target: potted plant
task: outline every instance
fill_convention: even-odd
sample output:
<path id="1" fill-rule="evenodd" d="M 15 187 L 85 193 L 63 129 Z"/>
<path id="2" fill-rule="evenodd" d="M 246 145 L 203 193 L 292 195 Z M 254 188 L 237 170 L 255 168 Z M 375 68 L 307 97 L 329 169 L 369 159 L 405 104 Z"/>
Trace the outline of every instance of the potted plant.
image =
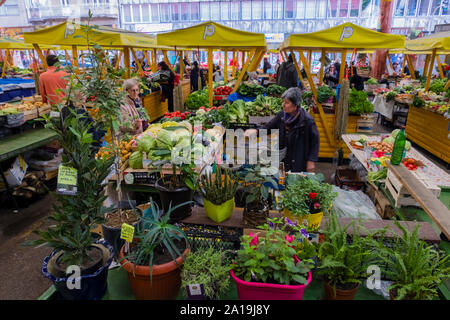
<path id="1" fill-rule="evenodd" d="M 318 270 L 318 274 L 324 276 L 324 287 L 325 293 L 324 298 L 327 300 L 353 300 L 356 293 L 362 280 L 367 274 L 367 269 L 373 259 L 373 252 L 371 244 L 372 234 L 370 233 L 364 237 L 359 235 L 358 227 L 354 221 L 343 227 L 341 225 L 338 218 L 335 214 L 331 214 L 328 222 L 323 232 L 324 236 L 323 241 L 319 244 L 318 253 L 319 265 Z M 353 225 L 354 230 L 352 238 L 349 243 L 346 230 Z"/>
<path id="2" fill-rule="evenodd" d="M 169 223 L 171 213 L 179 207 L 185 205 L 184 203 L 174 207 L 169 206 L 169 210 L 165 214 L 161 213 L 156 203 L 151 198 L 150 206 L 146 211 L 141 224 L 138 225 L 134 236 L 135 239 L 130 246 L 130 250 L 126 252 L 127 243 L 122 248 L 119 255 L 121 266 L 127 271 L 130 285 L 137 300 L 145 300 L 164 299 L 162 300 L 175 299 L 178 295 L 181 284 L 180 270 L 185 259 L 190 251 L 187 237 L 181 229 Z"/>
<path id="3" fill-rule="evenodd" d="M 223 169 L 218 165 L 214 179 L 211 173 L 200 176 L 199 183 L 199 188 L 203 198 L 203 202 L 206 213 L 210 219 L 218 223 L 230 218 L 233 212 L 235 204 L 234 196 L 239 185 L 237 181 L 231 176 L 231 170 Z"/>
<path id="4" fill-rule="evenodd" d="M 269 211 L 270 207 L 268 202 L 269 194 L 269 188 L 271 187 L 275 189 L 278 187 L 276 180 L 270 176 L 264 174 L 261 170 L 261 166 L 257 166 L 254 168 L 247 168 L 244 174 L 245 179 L 243 184 L 240 185 L 238 189 L 242 191 L 245 202 L 243 214 L 243 225 L 254 227 L 264 225 L 269 215 Z"/>
<path id="5" fill-rule="evenodd" d="M 304 177 L 295 180 L 291 183 L 288 181 L 286 189 L 281 196 L 284 209 L 283 214 L 290 219 L 306 225 L 307 223 L 308 231 L 316 231 L 320 226 L 322 219 L 324 213 L 328 213 L 337 194 L 338 193 L 332 191 L 332 186 L 326 183 L 322 183 L 308 177 Z"/>
<path id="6" fill-rule="evenodd" d="M 283 218 L 269 219 L 267 224 L 257 227 L 265 232 L 261 235 L 251 233 L 242 237 L 242 248 L 238 251 L 230 270 L 231 275 L 236 284 L 239 299 L 244 300 L 301 300 L 305 289 L 311 281 L 311 274 L 310 269 L 313 261 L 308 259 L 300 261 L 297 256 L 297 249 L 301 244 L 302 234 L 295 232 L 293 235 L 287 232 L 288 225 L 284 223 Z"/>
<path id="7" fill-rule="evenodd" d="M 85 117 L 72 111 L 62 122 L 56 118 L 45 118 L 47 122 L 46 127 L 52 130 L 58 134 L 58 139 L 64 150 L 62 157 L 62 165 L 76 170 L 77 185 L 76 194 L 70 195 L 57 194 L 57 201 L 53 208 L 55 213 L 48 218 L 56 224 L 45 231 L 34 231 L 39 235 L 40 239 L 24 243 L 27 245 L 36 245 L 45 244 L 55 249 L 50 256 L 45 258 L 41 269 L 44 275 L 53 281 L 60 298 L 70 300 L 100 300 L 106 291 L 108 268 L 112 261 L 113 255 L 113 248 L 106 241 L 95 241 L 99 239 L 91 233 L 91 229 L 104 221 L 104 211 L 103 202 L 106 198 L 104 194 L 103 182 L 108 174 L 113 161 L 112 159 L 95 159 L 91 143 L 93 142 L 92 135 L 88 131 L 91 125 L 87 122 Z M 69 276 L 73 273 L 73 268 L 79 269 L 81 276 L 79 287 L 72 288 L 67 284 Z"/>
<path id="8" fill-rule="evenodd" d="M 225 293 L 226 293 L 230 285 L 229 265 L 224 262 L 225 252 L 210 247 L 206 249 L 203 248 L 191 253 L 186 257 L 181 274 L 182 283 L 182 287 L 185 288 L 190 285 L 203 285 L 204 291 L 204 295 L 207 299 L 214 300 L 219 299 Z M 184 298 L 188 298 L 187 289 L 184 294 Z"/>
<path id="9" fill-rule="evenodd" d="M 377 242 L 377 263 L 382 266 L 382 273 L 394 283 L 388 288 L 391 300 L 430 300 L 438 296 L 437 286 L 449 279 L 450 271 L 450 264 L 449 255 L 439 251 L 439 249 L 419 239 L 419 226 L 417 223 L 412 232 L 401 225 L 398 221 L 394 220 L 395 225 L 401 232 L 401 236 L 396 236 L 391 240 L 387 244 L 381 241 Z"/>

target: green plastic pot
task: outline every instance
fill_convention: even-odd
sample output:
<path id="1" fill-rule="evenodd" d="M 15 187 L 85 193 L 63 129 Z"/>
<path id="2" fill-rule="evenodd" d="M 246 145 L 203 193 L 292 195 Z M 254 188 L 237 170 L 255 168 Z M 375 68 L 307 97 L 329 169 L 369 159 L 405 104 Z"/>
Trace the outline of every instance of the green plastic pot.
<path id="1" fill-rule="evenodd" d="M 207 216 L 214 221 L 218 223 L 219 223 L 226 220 L 230 218 L 233 212 L 235 205 L 234 196 L 233 198 L 219 205 L 216 205 L 204 198 L 203 199 L 204 206 Z"/>

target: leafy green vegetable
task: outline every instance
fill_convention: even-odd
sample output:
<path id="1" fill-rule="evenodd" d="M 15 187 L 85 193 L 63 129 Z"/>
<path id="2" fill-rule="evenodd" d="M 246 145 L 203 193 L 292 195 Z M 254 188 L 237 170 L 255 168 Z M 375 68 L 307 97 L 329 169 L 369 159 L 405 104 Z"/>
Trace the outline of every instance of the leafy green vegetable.
<path id="1" fill-rule="evenodd" d="M 436 79 L 431 82 L 429 90 L 430 91 L 434 92 L 434 93 L 439 95 L 440 93 L 444 91 L 444 88 L 447 81 L 446 77 L 445 79 Z"/>
<path id="2" fill-rule="evenodd" d="M 203 91 L 196 91 L 190 94 L 186 100 L 185 105 L 189 110 L 196 110 L 202 106 L 207 107 L 209 107 L 209 98 L 207 93 L 205 93 L 206 91 L 201 90 Z"/>
<path id="3" fill-rule="evenodd" d="M 367 80 L 366 83 L 367 84 L 376 84 L 374 85 L 378 84 L 378 82 L 375 78 L 371 78 Z"/>
<path id="4" fill-rule="evenodd" d="M 335 96 L 335 92 L 329 86 L 325 85 L 323 85 L 317 89 L 318 98 L 318 102 L 321 103 L 325 102 L 331 97 Z"/>
<path id="5" fill-rule="evenodd" d="M 138 148 L 139 151 L 149 153 L 150 151 L 150 149 L 152 149 L 156 147 L 156 139 L 149 135 L 143 135 L 142 137 L 137 140 Z"/>
<path id="6" fill-rule="evenodd" d="M 276 114 L 282 110 L 282 99 L 275 97 L 267 97 L 262 95 L 258 95 L 254 102 L 246 103 L 246 110 L 248 115 L 255 116 L 270 116 Z"/>
<path id="7" fill-rule="evenodd" d="M 349 99 L 349 112 L 354 114 L 373 113 L 373 105 L 372 103 L 368 101 L 368 96 L 367 92 L 363 91 L 359 91 L 354 88 L 352 88 L 350 92 Z"/>
<path id="8" fill-rule="evenodd" d="M 266 89 L 262 86 L 255 84 L 248 84 L 244 83 L 240 85 L 237 91 L 238 94 L 245 97 L 254 97 L 261 94 L 265 94 L 266 93 Z"/>
<path id="9" fill-rule="evenodd" d="M 415 95 L 413 101 L 413 106 L 418 107 L 424 107 L 425 105 L 425 101 L 424 101 L 417 96 L 418 95 Z"/>
<path id="10" fill-rule="evenodd" d="M 368 174 L 368 181 L 373 183 L 373 182 L 386 179 L 387 175 L 387 168 L 383 168 L 383 169 L 376 172 L 372 171 L 369 171 Z"/>
<path id="11" fill-rule="evenodd" d="M 234 101 L 229 108 L 229 110 L 230 122 L 245 123 L 247 123 L 248 120 L 246 114 L 245 107 L 245 103 L 244 101 L 239 99 L 239 100 Z"/>
<path id="12" fill-rule="evenodd" d="M 393 100 L 394 100 L 395 96 L 396 98 L 397 92 L 395 91 L 391 91 L 387 93 L 386 93 L 385 97 L 387 102 Z"/>
<path id="13" fill-rule="evenodd" d="M 270 95 L 280 95 L 286 91 L 288 89 L 284 88 L 286 87 L 280 86 L 274 84 L 269 86 L 268 86 L 267 90 L 267 94 Z"/>
<path id="14" fill-rule="evenodd" d="M 140 151 L 136 151 L 132 153 L 129 158 L 129 164 L 132 169 L 142 169 L 143 167 L 142 161 L 143 159 L 143 153 Z"/>

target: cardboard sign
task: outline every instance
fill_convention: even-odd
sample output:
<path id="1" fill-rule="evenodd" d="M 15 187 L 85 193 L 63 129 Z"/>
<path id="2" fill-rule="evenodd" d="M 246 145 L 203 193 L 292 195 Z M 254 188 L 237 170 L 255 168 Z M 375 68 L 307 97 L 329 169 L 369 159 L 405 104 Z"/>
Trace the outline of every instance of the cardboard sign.
<path id="1" fill-rule="evenodd" d="M 121 230 L 121 234 L 120 238 L 128 242 L 132 242 L 133 240 L 134 232 L 135 228 L 129 224 L 123 223 L 122 226 Z"/>
<path id="2" fill-rule="evenodd" d="M 60 165 L 58 169 L 58 173 L 57 186 L 56 193 L 60 194 L 69 195 L 76 195 L 77 191 L 77 170 L 74 168 L 66 166 Z"/>

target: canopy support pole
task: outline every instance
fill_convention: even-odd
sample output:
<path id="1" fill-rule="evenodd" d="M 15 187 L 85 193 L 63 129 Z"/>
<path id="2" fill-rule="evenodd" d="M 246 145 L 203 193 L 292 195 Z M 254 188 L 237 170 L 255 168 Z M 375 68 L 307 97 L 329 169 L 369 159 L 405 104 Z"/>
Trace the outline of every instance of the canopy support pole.
<path id="1" fill-rule="evenodd" d="M 372 64 L 372 55 L 374 55 L 369 53 L 368 55 L 369 59 L 369 62 L 371 66 Z"/>
<path id="2" fill-rule="evenodd" d="M 325 49 L 322 48 L 321 53 L 322 54 L 321 59 L 321 66 L 320 71 L 319 84 L 322 85 L 323 81 L 324 73 L 325 57 Z"/>
<path id="3" fill-rule="evenodd" d="M 45 58 L 43 54 L 41 49 L 38 44 L 33 44 L 34 47 L 37 53 L 39 58 L 41 59 L 44 69 L 45 70 L 47 70 L 48 66 Z"/>
<path id="4" fill-rule="evenodd" d="M 431 59 L 428 68 L 428 72 L 426 84 L 425 88 L 425 92 L 427 92 L 429 89 L 432 73 L 435 59 L 436 59 L 436 49 L 433 49 Z"/>
<path id="5" fill-rule="evenodd" d="M 238 78 L 233 89 L 232 93 L 236 92 L 239 87 L 244 76 L 249 66 L 251 60 L 256 54 L 256 49 L 252 49 L 252 50 L 249 55 L 246 62 L 245 63 L 242 68 Z"/>
<path id="6" fill-rule="evenodd" d="M 411 57 L 408 55 L 406 55 L 407 63 L 410 73 L 412 79 L 414 80 L 416 79 L 415 74 L 415 69 L 412 63 Z"/>
<path id="7" fill-rule="evenodd" d="M 298 66 L 298 70 L 297 70 L 299 78 L 301 81 L 305 81 L 304 80 L 301 70 L 302 69 L 301 66 L 301 61 L 302 60 L 296 62 L 296 63 Z M 293 52 L 293 57 L 296 58 L 294 53 Z M 300 57 L 300 51 L 298 51 L 299 55 Z"/>
<path id="8" fill-rule="evenodd" d="M 439 55 L 437 53 L 436 55 L 436 59 L 438 66 L 439 71 L 441 79 L 445 78 L 444 77 L 443 69 L 442 66 Z"/>
<path id="9" fill-rule="evenodd" d="M 263 57 L 264 53 L 264 49 L 257 49 L 257 52 L 255 56 L 252 60 L 248 70 L 250 72 L 255 71 L 260 62 L 262 57 Z"/>
<path id="10" fill-rule="evenodd" d="M 311 89 L 316 100 L 320 118 L 328 140 L 331 145 L 334 145 L 334 140 L 332 134 L 329 129 L 326 122 L 325 117 L 325 115 L 322 106 L 318 101 L 317 89 L 316 88 L 310 72 L 310 67 L 307 62 L 303 54 L 303 52 L 300 52 L 300 58 L 302 61 Z M 295 59 L 295 55 L 293 58 Z"/>
<path id="11" fill-rule="evenodd" d="M 300 79 L 302 77 L 301 72 L 301 70 L 299 66 L 299 62 L 297 60 L 293 51 L 291 51 L 291 53 L 293 57 L 293 61 L 297 72 Z"/>
<path id="12" fill-rule="evenodd" d="M 208 50 L 208 84 L 209 104 L 211 108 L 213 105 L 213 50 L 214 49 L 210 48 Z"/>
<path id="13" fill-rule="evenodd" d="M 180 83 L 184 78 L 184 73 L 185 71 L 187 75 L 187 71 L 184 63 L 183 56 L 183 51 L 181 51 L 179 52 L 180 62 Z"/>
<path id="14" fill-rule="evenodd" d="M 127 79 L 131 78 L 130 77 L 130 54 L 129 47 L 125 46 L 123 47 L 124 57 L 124 67 L 126 68 L 126 72 L 125 74 Z"/>
<path id="15" fill-rule="evenodd" d="M 153 63 L 152 64 L 152 71 L 153 73 L 157 71 L 157 51 L 155 47 L 153 50 L 152 59 Z"/>
<path id="16" fill-rule="evenodd" d="M 228 80 L 228 67 L 227 69 L 228 63 L 228 52 L 225 48 L 224 55 L 224 83 L 227 84 Z"/>
<path id="17" fill-rule="evenodd" d="M 428 73 L 428 67 L 430 59 L 430 55 L 428 54 L 427 54 L 425 59 L 423 72 L 422 76 L 426 77 Z"/>
<path id="18" fill-rule="evenodd" d="M 406 63 L 406 54 L 405 57 L 403 59 L 401 72 L 403 75 L 405 67 Z"/>
<path id="19" fill-rule="evenodd" d="M 393 63 L 392 65 L 391 57 L 388 49 L 387 54 L 387 58 L 390 66 L 392 70 L 394 70 Z"/>
<path id="20" fill-rule="evenodd" d="M 444 88 L 444 91 L 447 91 L 450 87 L 450 80 L 448 80 Z"/>
<path id="21" fill-rule="evenodd" d="M 79 69 L 78 60 L 78 56 L 77 47 L 76 45 L 72 45 L 72 51 L 73 67 L 75 71 L 76 74 L 78 74 L 80 73 Z"/>
<path id="22" fill-rule="evenodd" d="M 8 50 L 6 50 L 5 61 L 4 59 L 3 69 L 2 71 L 1 78 L 5 77 L 6 71 L 7 68 L 9 63 L 9 59 L 10 51 Z"/>
<path id="23" fill-rule="evenodd" d="M 120 51 L 119 57 L 118 58 L 114 67 L 115 71 L 117 71 L 119 67 L 120 63 L 120 62 L 122 59 L 123 55 L 123 51 Z"/>
<path id="24" fill-rule="evenodd" d="M 192 66 L 192 64 L 189 58 L 189 54 L 186 54 L 186 51 L 183 51 L 183 54 L 189 64 Z"/>
<path id="25" fill-rule="evenodd" d="M 339 83 L 341 83 L 344 76 L 345 70 L 345 66 L 347 51 L 348 50 L 344 49 L 340 52 L 342 52 L 341 57 L 341 62 L 339 74 Z"/>
<path id="26" fill-rule="evenodd" d="M 167 50 L 162 50 L 164 58 L 164 60 L 172 72 L 174 72 L 173 67 L 170 63 L 167 56 Z"/>
<path id="27" fill-rule="evenodd" d="M 140 62 L 139 59 L 138 59 L 135 51 L 134 48 L 130 48 L 130 50 L 131 52 L 135 62 L 138 68 L 138 72 L 141 77 L 144 76 L 144 73 Z"/>

